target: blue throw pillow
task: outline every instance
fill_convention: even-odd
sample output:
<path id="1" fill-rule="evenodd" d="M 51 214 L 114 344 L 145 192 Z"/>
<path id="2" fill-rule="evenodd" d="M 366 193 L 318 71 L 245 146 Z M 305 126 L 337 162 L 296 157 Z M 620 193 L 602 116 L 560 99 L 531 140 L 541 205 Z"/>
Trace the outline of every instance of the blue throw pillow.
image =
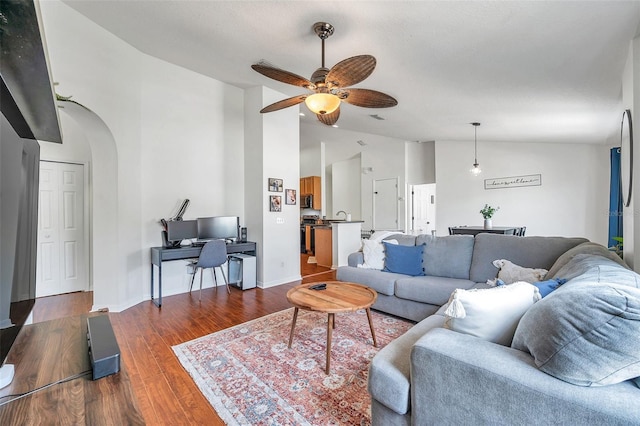
<path id="1" fill-rule="evenodd" d="M 531 283 L 538 288 L 541 296 L 543 298 L 549 294 L 567 281 L 566 279 L 558 279 L 553 279 Z"/>
<path id="2" fill-rule="evenodd" d="M 425 275 L 423 265 L 423 259 L 424 245 L 412 246 L 407 246 L 390 244 L 383 241 L 385 248 L 385 266 L 383 271 L 398 273 L 413 276 L 418 276 Z"/>

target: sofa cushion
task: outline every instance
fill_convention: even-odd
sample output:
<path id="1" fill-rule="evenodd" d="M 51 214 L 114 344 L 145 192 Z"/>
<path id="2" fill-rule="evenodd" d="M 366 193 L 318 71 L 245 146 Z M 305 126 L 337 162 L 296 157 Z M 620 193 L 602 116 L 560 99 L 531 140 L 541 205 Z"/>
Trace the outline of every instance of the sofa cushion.
<path id="1" fill-rule="evenodd" d="M 419 276 L 424 275 L 423 260 L 424 245 L 416 246 L 405 246 L 394 244 L 385 241 L 383 242 L 385 249 L 385 265 L 383 271 L 403 274 L 413 276 Z"/>
<path id="2" fill-rule="evenodd" d="M 540 268 L 549 269 L 560 256 L 568 250 L 588 240 L 581 238 L 549 237 L 520 237 L 508 235 L 481 233 L 475 236 L 473 255 L 470 270 L 470 280 L 477 282 L 484 282 L 497 277 L 498 269 L 491 263 L 497 259 L 507 259 L 514 263 L 526 268 Z"/>
<path id="3" fill-rule="evenodd" d="M 444 317 L 437 313 L 418 323 L 404 334 L 380 350 L 373 358 L 369 367 L 368 390 L 372 398 L 399 414 L 406 414 L 410 409 L 410 357 L 411 349 L 415 342 L 431 329 L 441 327 L 444 321 Z"/>
<path id="4" fill-rule="evenodd" d="M 540 294 L 537 288 L 531 284 L 524 282 L 518 282 L 510 285 L 500 286 L 485 290 L 469 290 L 457 289 L 452 293 L 445 311 L 446 320 L 443 328 L 475 336 L 479 338 L 506 346 L 510 346 L 518 323 L 527 310 L 540 299 Z"/>
<path id="5" fill-rule="evenodd" d="M 346 266 L 342 266 L 337 269 L 336 274 L 336 279 L 341 281 L 358 283 L 372 288 L 378 293 L 391 296 L 394 294 L 395 286 L 395 281 L 400 278 L 405 278 L 407 275 L 383 272 L 376 270 Z"/>
<path id="6" fill-rule="evenodd" d="M 640 275 L 610 259 L 599 255 L 581 254 L 577 254 L 561 268 L 556 273 L 556 278 L 568 279 L 570 284 L 582 281 L 597 282 L 605 283 L 609 282 L 621 285 L 625 285 L 640 289 Z"/>
<path id="7" fill-rule="evenodd" d="M 426 275 L 441 277 L 457 278 L 468 280 L 471 261 L 473 253 L 474 237 L 470 235 L 459 235 L 436 237 L 429 235 L 419 235 L 416 239 L 416 245 L 425 244 L 423 267 L 424 266 Z"/>
<path id="8" fill-rule="evenodd" d="M 598 255 L 604 257 L 617 263 L 627 269 L 627 266 L 619 256 L 605 247 L 603 245 L 591 242 L 585 242 L 568 250 L 560 256 L 549 270 L 545 278 L 568 278 L 566 277 L 562 277 L 558 275 L 559 270 L 578 254 L 583 254 Z"/>
<path id="9" fill-rule="evenodd" d="M 536 365 L 543 371 L 561 380 L 580 386 L 597 386 L 613 384 L 640 376 L 640 290 L 629 286 L 591 282 L 580 282 L 566 284 L 530 308 L 520 321 L 511 347 L 528 352 L 534 357 Z"/>
<path id="10" fill-rule="evenodd" d="M 453 278 L 427 276 L 416 277 L 405 277 L 397 280 L 395 287 L 395 296 L 399 298 L 441 306 L 447 303 L 452 292 L 458 288 L 469 289 L 475 285 L 473 281 Z"/>

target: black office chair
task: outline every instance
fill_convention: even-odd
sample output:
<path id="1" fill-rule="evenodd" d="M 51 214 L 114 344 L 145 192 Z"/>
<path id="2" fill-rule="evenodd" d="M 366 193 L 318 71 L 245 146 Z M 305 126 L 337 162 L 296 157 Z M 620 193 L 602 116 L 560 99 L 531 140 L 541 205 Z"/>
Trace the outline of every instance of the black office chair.
<path id="1" fill-rule="evenodd" d="M 192 288 L 195 275 L 198 269 L 200 269 L 200 293 L 199 300 L 201 300 L 201 295 L 203 275 L 203 270 L 211 268 L 214 283 L 217 291 L 217 280 L 215 272 L 215 268 L 219 268 L 221 272 L 227 288 L 227 292 L 230 293 L 228 282 L 223 269 L 221 266 L 227 261 L 227 255 L 226 244 L 224 240 L 213 240 L 206 243 L 203 247 L 197 260 L 190 265 L 193 269 L 193 274 L 191 278 L 190 293 L 191 293 Z"/>

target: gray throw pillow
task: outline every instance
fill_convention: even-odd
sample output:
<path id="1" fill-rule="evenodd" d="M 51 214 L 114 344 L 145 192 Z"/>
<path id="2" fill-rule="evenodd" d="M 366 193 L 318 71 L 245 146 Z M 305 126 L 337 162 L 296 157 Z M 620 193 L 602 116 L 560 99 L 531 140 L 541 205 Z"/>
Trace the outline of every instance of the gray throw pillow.
<path id="1" fill-rule="evenodd" d="M 599 386 L 617 383 L 640 376 L 640 290 L 630 287 L 611 284 L 580 282 L 562 287 L 531 307 L 520 320 L 511 347 L 531 353 L 540 370 L 561 380 L 580 386 Z"/>

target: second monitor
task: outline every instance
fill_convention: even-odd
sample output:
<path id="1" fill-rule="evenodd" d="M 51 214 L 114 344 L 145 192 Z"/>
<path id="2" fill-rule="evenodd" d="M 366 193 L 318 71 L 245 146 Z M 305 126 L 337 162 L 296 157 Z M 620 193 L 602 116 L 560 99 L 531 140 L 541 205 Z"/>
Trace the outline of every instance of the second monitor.
<path id="1" fill-rule="evenodd" d="M 211 217 L 197 218 L 197 237 L 199 241 L 204 241 L 216 239 L 232 240 L 234 242 L 238 240 L 239 221 L 239 217 L 235 216 L 217 216 Z"/>

